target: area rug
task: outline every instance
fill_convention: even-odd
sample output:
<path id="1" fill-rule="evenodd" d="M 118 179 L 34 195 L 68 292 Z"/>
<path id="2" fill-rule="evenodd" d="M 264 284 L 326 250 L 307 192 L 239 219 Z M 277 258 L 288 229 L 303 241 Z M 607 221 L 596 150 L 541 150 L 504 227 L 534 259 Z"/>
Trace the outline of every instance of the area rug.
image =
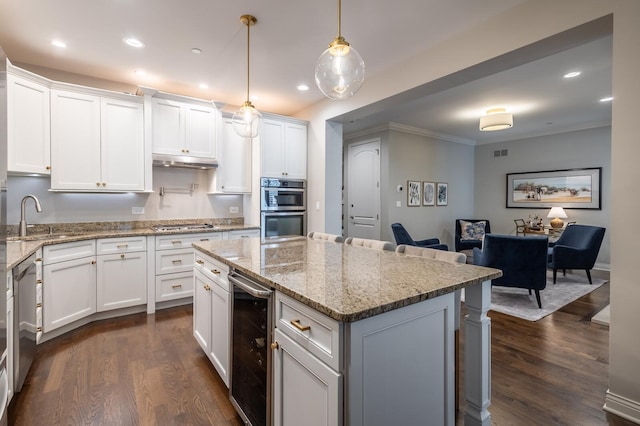
<path id="1" fill-rule="evenodd" d="M 559 270 L 556 284 L 553 284 L 552 272 L 548 271 L 546 288 L 540 291 L 542 305 L 542 309 L 538 308 L 535 293 L 529 295 L 528 290 L 524 289 L 496 286 L 492 287 L 492 297 L 491 310 L 522 318 L 531 321 L 537 321 L 554 312 L 562 307 L 600 287 L 608 281 L 603 279 L 593 278 L 593 284 L 589 284 L 585 273 L 568 274 L 564 277 Z"/>

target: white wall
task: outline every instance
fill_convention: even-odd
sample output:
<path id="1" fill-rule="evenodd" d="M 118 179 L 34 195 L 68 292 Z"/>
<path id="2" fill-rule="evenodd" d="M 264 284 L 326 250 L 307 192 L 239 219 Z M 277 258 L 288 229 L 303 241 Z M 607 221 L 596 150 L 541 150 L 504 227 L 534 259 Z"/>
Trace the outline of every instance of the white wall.
<path id="1" fill-rule="evenodd" d="M 533 217 L 537 214 L 547 223 L 546 215 L 549 209 L 538 209 L 506 208 L 506 173 L 512 173 L 592 167 L 602 167 L 602 210 L 565 209 L 569 218 L 564 221 L 576 221 L 581 224 L 600 226 L 607 228 L 596 266 L 597 269 L 610 270 L 610 244 L 611 240 L 610 225 L 611 203 L 611 127 L 598 128 L 477 146 L 475 151 L 475 217 L 491 219 L 492 232 L 502 234 L 510 234 L 515 232 L 514 219 Z M 508 156 L 494 157 L 494 150 L 508 150 Z"/>
<path id="2" fill-rule="evenodd" d="M 637 253 L 633 238 L 628 238 L 629 223 L 634 223 L 640 207 L 640 199 L 628 197 L 640 177 L 638 162 L 640 146 L 637 142 L 637 101 L 640 97 L 640 87 L 637 83 L 637 71 L 640 67 L 640 56 L 636 53 L 640 41 L 640 3 L 636 0 L 530 0 L 490 20 L 439 44 L 403 63 L 391 66 L 387 72 L 368 78 L 357 96 L 343 102 L 323 101 L 295 115 L 310 122 L 308 161 L 309 196 L 316 200 L 323 200 L 327 202 L 323 211 L 309 211 L 309 226 L 313 229 L 335 232 L 340 229 L 341 218 L 339 200 L 335 201 L 336 191 L 340 192 L 340 185 L 334 177 L 341 174 L 342 149 L 336 150 L 333 145 L 341 143 L 335 132 L 326 132 L 326 121 L 385 99 L 398 103 L 411 98 L 412 89 L 548 38 L 600 18 L 613 14 L 613 94 L 615 98 L 612 114 L 611 219 L 611 282 L 610 385 L 605 408 L 640 423 L 640 344 L 637 328 L 640 318 L 637 302 L 640 298 L 640 288 L 637 277 Z"/>
<path id="3" fill-rule="evenodd" d="M 243 195 L 207 195 L 210 179 L 209 172 L 191 169 L 165 168 L 153 167 L 153 193 L 107 193 L 103 194 L 87 193 L 62 193 L 49 191 L 50 179 L 45 177 L 10 176 L 8 180 L 8 201 L 7 224 L 17 225 L 20 219 L 21 200 L 24 195 L 33 194 L 37 196 L 42 206 L 42 213 L 36 213 L 32 200 L 27 201 L 26 212 L 27 224 L 48 223 L 61 223 L 111 221 L 128 221 L 168 219 L 215 218 L 243 217 Z M 132 215 L 131 207 L 145 207 L 145 215 Z M 159 186 L 165 186 L 165 196 L 159 197 Z M 193 182 L 198 185 L 193 194 L 188 190 Z M 228 213 L 231 206 L 238 207 L 238 213 Z"/>
<path id="4" fill-rule="evenodd" d="M 374 133 L 349 140 L 347 145 L 377 137 L 381 143 L 381 186 L 380 190 L 381 210 L 380 223 L 382 240 L 395 241 L 390 224 L 397 222 L 402 223 L 414 239 L 438 238 L 452 249 L 454 245 L 454 219 L 471 216 L 473 212 L 474 147 L 467 145 L 435 139 L 421 134 L 418 128 L 414 132 L 391 130 Z M 447 206 L 429 206 L 407 207 L 407 184 L 408 180 L 417 181 L 448 182 L 449 197 Z M 404 187 L 402 192 L 397 191 L 398 184 Z M 397 201 L 401 201 L 401 208 L 396 206 Z M 345 154 L 345 167 L 349 166 Z"/>

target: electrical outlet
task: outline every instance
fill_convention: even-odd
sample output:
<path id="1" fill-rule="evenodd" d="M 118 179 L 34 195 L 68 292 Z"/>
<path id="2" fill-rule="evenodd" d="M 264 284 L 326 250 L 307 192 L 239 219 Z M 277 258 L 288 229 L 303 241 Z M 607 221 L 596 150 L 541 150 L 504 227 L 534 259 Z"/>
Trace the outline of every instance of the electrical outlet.
<path id="1" fill-rule="evenodd" d="M 229 208 L 229 212 L 232 213 L 238 213 L 239 211 L 238 207 L 236 206 L 230 206 Z"/>
<path id="2" fill-rule="evenodd" d="M 132 214 L 137 215 L 141 215 L 145 213 L 145 208 L 143 207 L 132 207 Z"/>
<path id="3" fill-rule="evenodd" d="M 400 208 L 401 206 L 401 201 L 396 201 L 396 207 Z"/>

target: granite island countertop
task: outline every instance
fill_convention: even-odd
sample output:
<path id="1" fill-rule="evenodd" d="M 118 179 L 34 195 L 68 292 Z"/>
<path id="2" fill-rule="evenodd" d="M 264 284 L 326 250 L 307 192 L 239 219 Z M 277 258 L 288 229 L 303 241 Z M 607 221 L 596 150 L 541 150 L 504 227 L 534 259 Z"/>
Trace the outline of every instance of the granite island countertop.
<path id="1" fill-rule="evenodd" d="M 352 322 L 435 297 L 502 276 L 502 272 L 496 269 L 409 256 L 389 251 L 381 251 L 302 237 L 288 241 L 273 243 L 262 243 L 258 237 L 236 240 L 199 242 L 193 244 L 195 249 L 218 260 L 272 288 L 290 296 L 338 321 Z"/>
<path id="2" fill-rule="evenodd" d="M 74 231 L 48 235 L 48 234 L 23 237 L 7 237 L 7 250 L 6 254 L 7 260 L 7 270 L 10 270 L 43 246 L 91 239 L 124 237 L 141 236 L 154 236 L 180 234 L 214 233 L 228 231 L 240 230 L 261 229 L 257 226 L 241 224 L 233 224 L 229 225 L 216 225 L 212 228 L 187 230 L 183 229 L 164 231 L 156 231 L 149 227 L 126 229 L 107 229 L 93 230 L 80 226 L 76 226 Z"/>

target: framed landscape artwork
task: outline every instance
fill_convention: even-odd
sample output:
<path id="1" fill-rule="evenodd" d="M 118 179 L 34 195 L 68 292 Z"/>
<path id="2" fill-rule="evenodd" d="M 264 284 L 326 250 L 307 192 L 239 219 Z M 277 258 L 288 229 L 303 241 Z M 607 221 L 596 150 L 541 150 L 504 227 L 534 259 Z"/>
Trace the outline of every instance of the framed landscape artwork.
<path id="1" fill-rule="evenodd" d="M 433 182 L 423 182 L 423 200 L 422 204 L 425 206 L 434 206 L 435 204 L 435 183 Z"/>
<path id="2" fill-rule="evenodd" d="M 448 183 L 439 182 L 437 183 L 436 194 L 436 205 L 439 206 L 446 206 L 448 203 Z"/>
<path id="3" fill-rule="evenodd" d="M 408 181 L 407 188 L 407 206 L 421 206 L 421 181 Z"/>
<path id="4" fill-rule="evenodd" d="M 590 168 L 559 170 L 507 174 L 506 201 L 506 208 L 542 208 L 559 207 L 575 209 L 601 209 L 601 186 L 602 180 L 601 173 L 602 167 L 597 168 Z"/>

